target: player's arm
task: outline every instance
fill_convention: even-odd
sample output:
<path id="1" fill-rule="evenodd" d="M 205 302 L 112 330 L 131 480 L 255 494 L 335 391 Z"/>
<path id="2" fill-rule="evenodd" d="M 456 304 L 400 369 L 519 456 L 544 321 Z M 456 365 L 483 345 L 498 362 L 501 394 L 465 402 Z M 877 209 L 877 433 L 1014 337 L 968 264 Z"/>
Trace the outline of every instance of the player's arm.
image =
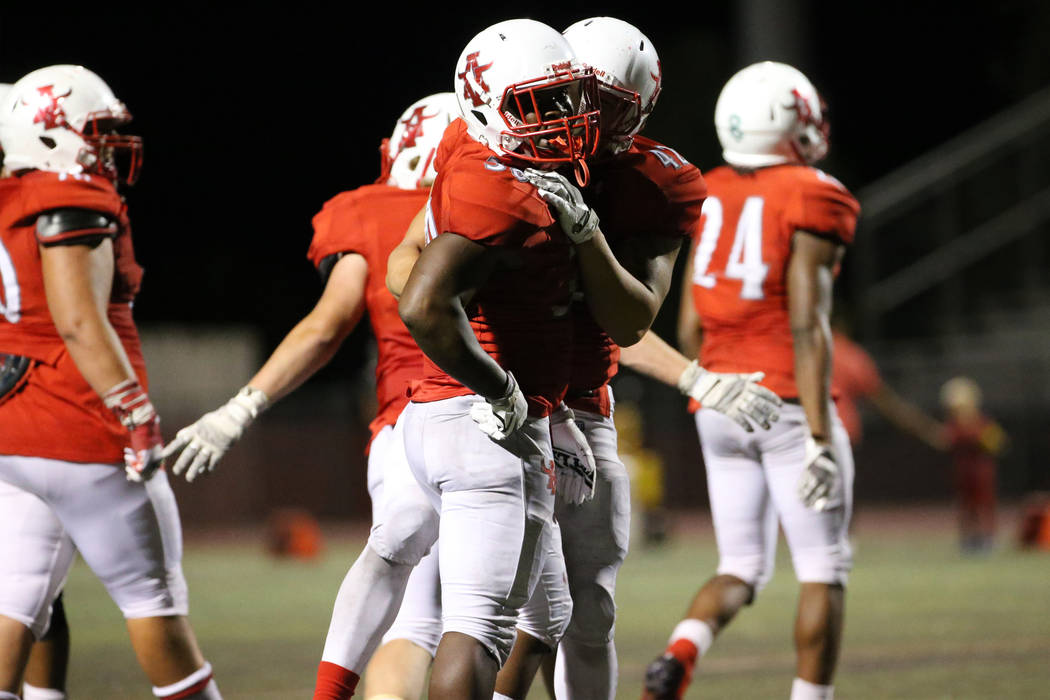
<path id="1" fill-rule="evenodd" d="M 799 496 L 807 506 L 819 511 L 840 504 L 841 479 L 831 448 L 830 388 L 832 351 L 830 324 L 834 270 L 844 253 L 844 246 L 839 242 L 803 231 L 796 231 L 792 239 L 792 249 L 787 272 L 788 311 L 793 340 L 795 377 L 799 396 L 811 433 L 807 440 L 804 457 L 805 466 L 798 487 Z"/>
<path id="2" fill-rule="evenodd" d="M 125 452 L 125 466 L 130 479 L 147 480 L 161 464 L 159 419 L 146 392 L 139 383 L 123 346 L 107 315 L 115 265 L 112 239 L 108 236 L 91 236 L 64 240 L 51 244 L 41 243 L 39 247 L 46 298 L 53 322 L 79 372 L 130 433 L 130 449 Z M 75 231 L 84 212 L 61 211 L 42 216 L 37 225 L 41 241 L 47 241 L 48 232 L 67 226 Z"/>
<path id="3" fill-rule="evenodd" d="M 699 316 L 696 310 L 692 294 L 693 276 L 693 255 L 689 254 L 684 269 L 677 327 L 678 344 L 684 356 L 698 359 L 702 342 L 702 328 Z"/>
<path id="4" fill-rule="evenodd" d="M 470 325 L 464 306 L 464 300 L 471 298 L 492 272 L 497 254 L 494 249 L 455 234 L 439 235 L 423 249 L 411 271 L 399 302 L 399 314 L 416 342 L 426 355 L 452 377 L 479 395 L 488 398 L 501 396 L 507 384 L 507 373 L 481 347 Z"/>
<path id="5" fill-rule="evenodd" d="M 211 471 L 247 428 L 270 404 L 292 392 L 321 368 L 327 364 L 363 315 L 368 268 L 365 258 L 358 254 L 346 254 L 339 258 L 332 269 L 321 297 L 315 306 L 286 336 L 249 383 L 225 404 L 182 429 L 164 450 L 164 457 L 180 454 L 171 471 L 178 476 L 185 470 L 187 481 L 193 481 L 199 474 Z"/>
<path id="6" fill-rule="evenodd" d="M 834 269 L 844 254 L 844 246 L 837 241 L 798 230 L 792 238 L 792 253 L 788 264 L 787 283 L 789 319 L 793 338 L 795 375 L 799 396 L 814 440 L 821 444 L 829 444 L 831 428 L 830 410 L 831 346 L 830 318 Z"/>
<path id="7" fill-rule="evenodd" d="M 393 296 L 399 299 L 413 267 L 425 245 L 425 225 L 426 207 L 422 207 L 411 222 L 402 240 L 393 250 L 388 258 L 387 265 L 386 286 Z"/>
<path id="8" fill-rule="evenodd" d="M 679 239 L 660 236 L 638 236 L 626 241 L 613 252 L 600 229 L 598 215 L 584 202 L 581 192 L 558 172 L 529 169 L 525 171 L 527 180 L 536 186 L 541 197 L 548 203 L 564 232 L 576 246 L 578 264 L 585 294 L 590 311 L 598 323 L 619 346 L 628 346 L 638 342 L 650 327 L 670 287 L 674 264 L 680 247 Z"/>
<path id="9" fill-rule="evenodd" d="M 948 447 L 942 424 L 927 414 L 918 407 L 901 396 L 884 382 L 880 382 L 879 387 L 866 397 L 879 413 L 898 429 L 912 435 L 936 450 L 946 450 Z"/>
<path id="10" fill-rule="evenodd" d="M 412 269 L 399 302 L 399 313 L 414 339 L 426 355 L 452 377 L 486 400 L 471 406 L 471 416 L 483 431 L 498 441 L 506 438 L 521 426 L 527 415 L 526 401 L 512 374 L 502 368 L 481 347 L 470 325 L 464 306 L 495 269 L 499 254 L 497 250 L 455 234 L 445 233 L 434 238 L 423 250 Z"/>
<path id="11" fill-rule="evenodd" d="M 597 322 L 622 348 L 640 341 L 649 329 L 670 288 L 674 266 L 680 247 L 680 240 L 661 236 L 640 236 L 629 239 L 617 247 L 615 255 L 600 230 L 596 230 L 593 236 L 584 242 L 576 245 L 577 259 L 582 283 L 589 309 Z"/>

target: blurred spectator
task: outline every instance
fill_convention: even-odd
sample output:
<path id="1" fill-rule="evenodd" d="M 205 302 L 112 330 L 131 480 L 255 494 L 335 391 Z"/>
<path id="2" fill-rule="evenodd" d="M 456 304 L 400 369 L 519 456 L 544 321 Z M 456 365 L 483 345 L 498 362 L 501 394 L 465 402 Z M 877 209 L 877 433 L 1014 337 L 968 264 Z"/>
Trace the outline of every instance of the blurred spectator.
<path id="1" fill-rule="evenodd" d="M 633 402 L 620 401 L 616 404 L 613 416 L 617 431 L 619 456 L 627 468 L 632 482 L 632 503 L 635 510 L 641 517 L 643 543 L 648 546 L 659 544 L 666 539 L 668 526 L 666 510 L 664 506 L 664 465 L 659 455 L 643 446 L 643 423 L 639 407 Z"/>
<path id="2" fill-rule="evenodd" d="M 975 381 L 967 377 L 954 377 L 941 387 L 941 403 L 946 413 L 946 423 L 942 436 L 952 457 L 956 492 L 959 510 L 960 545 L 964 553 L 984 553 L 993 546 L 996 524 L 996 485 L 997 457 L 1006 445 L 1006 435 L 1000 426 L 981 412 L 981 392 Z"/>

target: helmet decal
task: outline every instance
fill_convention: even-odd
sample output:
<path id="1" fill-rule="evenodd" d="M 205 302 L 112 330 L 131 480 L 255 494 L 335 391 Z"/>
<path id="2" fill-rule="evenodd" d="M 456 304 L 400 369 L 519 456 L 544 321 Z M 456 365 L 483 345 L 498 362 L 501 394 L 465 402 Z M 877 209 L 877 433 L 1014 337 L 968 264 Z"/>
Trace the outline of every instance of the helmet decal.
<path id="1" fill-rule="evenodd" d="M 466 55 L 466 65 L 463 72 L 458 74 L 458 77 L 463 80 L 464 95 L 464 99 L 471 100 L 475 107 L 482 105 L 485 101 L 468 79 L 468 72 L 473 79 L 474 83 L 484 92 L 489 92 L 491 88 L 486 84 L 482 73 L 492 67 L 493 62 L 483 65 L 479 65 L 478 58 L 480 50 Z"/>
<path id="2" fill-rule="evenodd" d="M 415 147 L 417 139 L 423 134 L 423 120 L 434 118 L 438 114 L 432 114 L 428 115 L 424 114 L 425 105 L 420 105 L 414 109 L 411 115 L 406 119 L 400 122 L 405 128 L 397 147 L 397 153 L 408 147 Z"/>
<path id="3" fill-rule="evenodd" d="M 33 119 L 34 124 L 43 122 L 45 129 L 68 126 L 67 118 L 60 101 L 72 94 L 72 87 L 63 95 L 53 95 L 54 84 L 36 87 L 40 97 L 37 101 L 40 105 L 39 110 Z M 31 105 L 22 98 L 22 104 L 26 106 Z"/>

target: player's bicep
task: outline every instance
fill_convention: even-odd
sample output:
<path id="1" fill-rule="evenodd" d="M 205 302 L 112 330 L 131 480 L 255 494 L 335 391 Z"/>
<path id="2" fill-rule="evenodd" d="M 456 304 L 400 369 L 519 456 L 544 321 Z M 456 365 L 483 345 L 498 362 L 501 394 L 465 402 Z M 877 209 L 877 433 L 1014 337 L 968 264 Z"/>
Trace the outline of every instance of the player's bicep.
<path id="1" fill-rule="evenodd" d="M 423 296 L 440 302 L 458 298 L 465 303 L 488 278 L 494 266 L 495 254 L 492 248 L 454 233 L 446 233 L 438 236 L 424 247 L 410 274 L 403 293 L 402 304 L 407 296 L 416 299 Z"/>
<path id="2" fill-rule="evenodd" d="M 845 247 L 838 241 L 803 231 L 796 231 L 792 239 L 792 250 L 788 265 L 787 278 L 788 309 L 792 331 L 810 329 L 822 319 L 826 321 L 831 311 L 832 288 L 835 268 L 841 260 Z"/>
<path id="3" fill-rule="evenodd" d="M 355 253 L 349 253 L 341 256 L 331 269 L 323 292 L 313 312 L 318 318 L 342 335 L 349 333 L 361 318 L 365 304 L 365 293 L 369 270 L 366 259 L 362 255 Z"/>
<path id="4" fill-rule="evenodd" d="M 682 242 L 680 238 L 653 235 L 633 237 L 616 246 L 613 251 L 621 265 L 636 279 L 652 291 L 658 300 L 662 302 L 670 288 L 674 267 Z"/>
<path id="5" fill-rule="evenodd" d="M 108 238 L 88 239 L 92 244 L 39 245 L 43 278 L 48 307 L 57 329 L 64 334 L 73 329 L 89 316 L 105 317 L 114 274 L 114 259 L 112 239 Z"/>

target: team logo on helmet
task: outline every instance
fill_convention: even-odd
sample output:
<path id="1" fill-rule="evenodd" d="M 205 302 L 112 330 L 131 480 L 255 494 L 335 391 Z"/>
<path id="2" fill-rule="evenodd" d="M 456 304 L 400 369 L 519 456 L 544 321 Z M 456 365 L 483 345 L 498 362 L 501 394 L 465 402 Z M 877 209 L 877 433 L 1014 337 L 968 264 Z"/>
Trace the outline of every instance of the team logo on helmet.
<path id="1" fill-rule="evenodd" d="M 398 145 L 397 152 L 401 152 L 404 148 L 416 147 L 416 140 L 423 135 L 423 120 L 437 116 L 437 114 L 429 115 L 424 115 L 425 105 L 421 105 L 415 109 L 409 117 L 401 122 L 405 128 Z"/>
<path id="2" fill-rule="evenodd" d="M 458 74 L 458 78 L 463 79 L 464 92 L 463 97 L 472 101 L 474 107 L 480 106 L 486 102 L 471 84 L 467 77 L 469 73 L 479 88 L 486 93 L 490 91 L 489 87 L 486 83 L 482 74 L 492 66 L 493 62 L 483 65 L 479 65 L 478 58 L 480 50 L 466 55 L 466 65 L 463 72 Z"/>
<path id="3" fill-rule="evenodd" d="M 34 124 L 43 122 L 45 129 L 68 126 L 67 117 L 60 103 L 62 99 L 69 96 L 72 92 L 72 87 L 64 95 L 53 95 L 54 85 L 52 84 L 36 88 L 39 95 L 38 101 L 41 105 L 33 120 Z M 22 98 L 21 103 L 26 106 L 31 105 Z"/>

